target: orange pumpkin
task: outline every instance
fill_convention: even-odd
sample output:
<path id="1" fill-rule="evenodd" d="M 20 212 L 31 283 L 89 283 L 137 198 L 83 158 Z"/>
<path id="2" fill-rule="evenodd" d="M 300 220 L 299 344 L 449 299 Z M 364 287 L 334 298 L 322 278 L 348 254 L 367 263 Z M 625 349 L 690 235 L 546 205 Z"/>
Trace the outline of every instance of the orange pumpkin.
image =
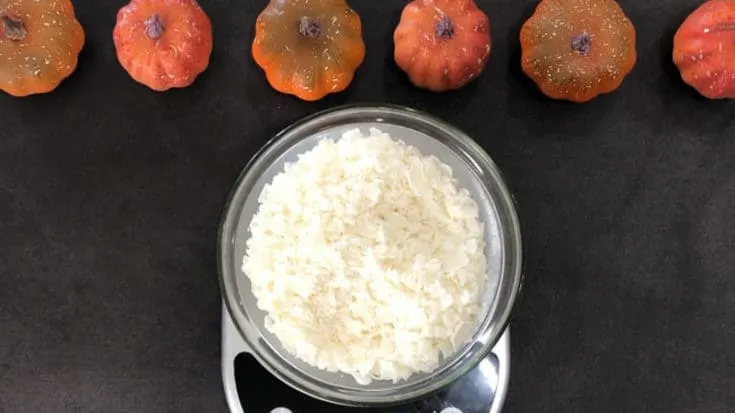
<path id="1" fill-rule="evenodd" d="M 360 17 L 347 4 L 345 0 L 272 0 L 257 18 L 252 53 L 255 62 L 264 70 L 267 80 L 274 89 L 282 93 L 294 95 L 306 101 L 314 101 L 322 98 L 328 94 L 343 91 L 348 87 L 365 56 L 365 46 L 362 36 L 362 29 Z"/>
<path id="2" fill-rule="evenodd" d="M 49 92 L 53 90 L 66 78 L 74 72 L 77 66 L 78 56 L 85 42 L 84 30 L 76 19 L 73 6 L 70 0 L 5 0 L 0 2 L 0 89 L 13 96 L 25 96 Z"/>
<path id="3" fill-rule="evenodd" d="M 188 87 L 207 68 L 212 50 L 212 29 L 210 20 L 195 0 L 133 0 L 119 10 L 113 34 L 113 38 L 119 62 L 134 80 L 156 91 L 163 91 L 173 88 Z"/>
<path id="4" fill-rule="evenodd" d="M 602 94 L 612 92 L 620 86 L 623 80 L 632 70 L 636 61 L 636 33 L 633 25 L 615 0 L 541 0 L 534 13 L 522 26 L 520 37 L 522 52 L 522 69 L 537 85 L 544 94 L 554 99 L 562 99 L 574 102 L 586 102 Z"/>
<path id="5" fill-rule="evenodd" d="M 695 88 L 699 93 L 708 98 L 712 99 L 735 98 L 735 0 L 710 0 L 703 4 L 687 17 L 674 36 L 674 46 L 673 59 L 680 72 L 684 82 Z"/>
<path id="6" fill-rule="evenodd" d="M 438 92 L 461 88 L 477 77 L 483 72 L 491 51 L 490 23 L 487 15 L 480 10 L 472 0 L 415 0 L 406 5 L 394 33 L 394 58 L 398 66 L 407 74 L 414 85 Z"/>

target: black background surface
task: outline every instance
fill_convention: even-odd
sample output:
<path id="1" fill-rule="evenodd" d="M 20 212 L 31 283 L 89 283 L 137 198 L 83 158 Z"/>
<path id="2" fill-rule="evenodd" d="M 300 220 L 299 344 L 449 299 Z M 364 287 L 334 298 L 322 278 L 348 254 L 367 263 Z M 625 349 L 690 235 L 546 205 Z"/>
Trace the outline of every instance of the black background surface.
<path id="1" fill-rule="evenodd" d="M 21 99 L 0 95 L 0 412 L 226 412 L 220 379 L 220 301 L 216 271 L 217 224 L 229 189 L 251 155 L 276 132 L 305 115 L 346 102 L 382 101 L 411 106 L 444 118 L 476 138 L 502 168 L 517 197 L 526 243 L 527 280 L 521 304 L 512 323 L 513 368 L 507 412 L 735 412 L 735 230 L 735 102 L 706 101 L 683 84 L 670 60 L 673 32 L 698 1 L 625 0 L 620 2 L 638 30 L 639 63 L 618 92 L 580 106 L 544 99 L 519 70 L 518 30 L 536 3 L 530 0 L 479 1 L 492 20 L 493 52 L 485 75 L 462 91 L 436 95 L 413 88 L 392 62 L 392 32 L 404 1 L 351 0 L 363 20 L 368 55 L 348 92 L 309 104 L 272 91 L 250 55 L 254 21 L 266 0 L 211 0 L 201 2 L 213 21 L 215 45 L 210 67 L 191 88 L 157 94 L 133 82 L 116 62 L 111 34 L 120 0 L 81 0 L 73 2 L 88 37 L 77 72 L 52 94 Z"/>

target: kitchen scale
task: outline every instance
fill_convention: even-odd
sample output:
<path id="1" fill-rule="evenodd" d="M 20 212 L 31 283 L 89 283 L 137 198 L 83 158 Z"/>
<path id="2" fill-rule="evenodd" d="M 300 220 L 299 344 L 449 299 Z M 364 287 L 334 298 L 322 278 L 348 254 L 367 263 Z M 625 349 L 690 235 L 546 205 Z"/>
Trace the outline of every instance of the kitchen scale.
<path id="1" fill-rule="evenodd" d="M 510 364 L 510 332 L 507 328 L 490 354 L 476 367 L 456 382 L 433 396 L 412 402 L 389 407 L 373 408 L 346 407 L 321 401 L 308 396 L 288 386 L 265 370 L 250 353 L 247 346 L 234 325 L 225 306 L 223 304 L 222 319 L 222 371 L 224 388 L 227 401 L 231 413 L 427 413 L 500 413 L 506 397 L 509 382 Z"/>

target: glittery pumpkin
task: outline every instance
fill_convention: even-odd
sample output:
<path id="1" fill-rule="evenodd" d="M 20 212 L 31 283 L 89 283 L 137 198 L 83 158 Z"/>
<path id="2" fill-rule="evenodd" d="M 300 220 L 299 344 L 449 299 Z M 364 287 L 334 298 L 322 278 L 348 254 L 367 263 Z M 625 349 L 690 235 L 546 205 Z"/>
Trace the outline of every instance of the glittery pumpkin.
<path id="1" fill-rule="evenodd" d="M 673 59 L 681 74 L 683 80 L 705 97 L 712 99 L 735 98 L 735 0 L 710 0 L 703 4 L 691 14 L 685 20 L 674 36 L 674 44 Z"/>
<path id="2" fill-rule="evenodd" d="M 490 24 L 487 15 L 477 7 L 473 0 L 414 0 L 406 5 L 402 13 L 400 21 L 394 33 L 394 57 L 397 64 L 407 74 L 414 85 L 438 92 L 461 88 L 477 77 L 483 72 L 491 52 Z"/>
<path id="3" fill-rule="evenodd" d="M 263 70 L 270 85 L 279 92 L 293 95 L 303 100 L 314 101 L 323 98 L 328 94 L 343 91 L 348 87 L 365 56 L 365 46 L 362 36 L 362 27 L 360 17 L 348 5 L 345 0 L 272 0 L 257 18 L 252 53 L 254 60 Z"/>
<path id="4" fill-rule="evenodd" d="M 173 88 L 189 87 L 208 66 L 212 48 L 212 29 L 210 20 L 195 0 L 131 0 L 130 3 L 120 9 L 117 15 L 117 21 L 113 31 L 113 38 L 119 62 L 134 80 L 156 91 L 163 91 Z"/>
<path id="5" fill-rule="evenodd" d="M 73 6 L 70 0 L 0 0 L 0 89 L 13 96 L 25 96 L 49 92 L 53 90 L 66 78 L 74 72 L 77 66 L 78 56 L 85 42 L 85 34 L 75 15 Z"/>
<path id="6" fill-rule="evenodd" d="M 624 79 L 634 67 L 636 61 L 635 28 L 615 0 L 541 0 L 534 13 L 523 25 L 520 36 L 522 52 L 521 62 L 524 73 L 533 80 L 544 94 L 554 99 L 568 100 L 574 102 L 586 102 L 602 94 L 611 92 L 619 87 Z"/>

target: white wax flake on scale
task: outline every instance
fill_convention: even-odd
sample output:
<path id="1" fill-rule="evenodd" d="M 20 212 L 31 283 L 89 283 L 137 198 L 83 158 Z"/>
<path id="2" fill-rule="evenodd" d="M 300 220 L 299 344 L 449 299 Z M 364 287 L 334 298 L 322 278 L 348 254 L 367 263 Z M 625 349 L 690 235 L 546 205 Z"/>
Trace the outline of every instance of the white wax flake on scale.
<path id="1" fill-rule="evenodd" d="M 285 407 L 276 407 L 269 412 L 272 413 L 291 413 L 293 412 L 289 409 Z"/>
<path id="2" fill-rule="evenodd" d="M 451 407 L 447 407 L 441 410 L 440 413 L 462 413 L 464 412 L 460 409 L 456 407 L 450 406 Z"/>
<path id="3" fill-rule="evenodd" d="M 289 353 L 311 365 L 326 371 L 351 374 L 360 385 L 375 380 L 401 381 L 415 373 L 434 371 L 441 359 L 453 353 L 471 337 L 482 309 L 480 300 L 487 280 L 484 234 L 478 206 L 467 190 L 459 186 L 448 165 L 376 129 L 364 136 L 358 128 L 346 132 L 338 140 L 323 140 L 313 149 L 300 155 L 298 161 L 287 165 L 260 193 L 258 212 L 252 217 L 242 271 L 249 279 L 258 307 L 266 312 L 265 327 L 277 337 Z"/>

